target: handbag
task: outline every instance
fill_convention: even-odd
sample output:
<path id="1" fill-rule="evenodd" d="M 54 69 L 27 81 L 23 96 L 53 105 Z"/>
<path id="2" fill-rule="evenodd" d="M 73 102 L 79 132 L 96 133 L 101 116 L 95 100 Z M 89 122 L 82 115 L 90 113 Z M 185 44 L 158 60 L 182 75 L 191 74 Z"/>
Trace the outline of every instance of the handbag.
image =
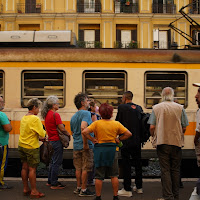
<path id="1" fill-rule="evenodd" d="M 51 143 L 49 142 L 51 141 L 43 141 L 43 143 L 40 147 L 40 161 L 47 165 L 48 166 L 51 161 L 51 158 L 53 154 L 53 147 Z"/>
<path id="2" fill-rule="evenodd" d="M 70 137 L 62 132 L 58 127 L 57 125 L 57 129 L 60 140 L 63 146 L 63 147 L 67 148 L 69 145 Z M 55 113 L 53 115 L 55 120 Z"/>

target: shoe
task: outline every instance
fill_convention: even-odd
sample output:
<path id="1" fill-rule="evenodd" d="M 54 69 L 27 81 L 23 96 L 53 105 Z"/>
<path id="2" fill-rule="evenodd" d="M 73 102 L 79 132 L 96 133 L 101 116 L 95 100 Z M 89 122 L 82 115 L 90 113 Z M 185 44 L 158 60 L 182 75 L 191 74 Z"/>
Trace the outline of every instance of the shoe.
<path id="1" fill-rule="evenodd" d="M 113 196 L 113 200 L 119 200 L 119 197 L 117 196 Z"/>
<path id="2" fill-rule="evenodd" d="M 166 200 L 163 198 L 159 198 L 156 200 Z"/>
<path id="3" fill-rule="evenodd" d="M 94 200 L 102 200 L 101 197 L 102 196 L 96 196 Z"/>
<path id="4" fill-rule="evenodd" d="M 133 191 L 139 194 L 143 194 L 143 189 L 142 188 L 138 189 L 137 188 L 136 186 L 133 186 Z"/>
<path id="5" fill-rule="evenodd" d="M 87 183 L 87 186 L 95 186 L 95 183 L 93 182 L 89 182 L 91 183 Z"/>
<path id="6" fill-rule="evenodd" d="M 81 190 L 81 187 L 80 189 L 78 188 L 77 187 L 74 191 L 74 194 L 79 194 Z"/>
<path id="7" fill-rule="evenodd" d="M 59 182 L 58 181 L 57 185 L 51 185 L 51 187 L 49 188 L 54 189 L 64 189 L 66 187 L 63 185 Z"/>
<path id="8" fill-rule="evenodd" d="M 31 191 L 26 191 L 28 192 L 23 192 L 23 196 L 29 196 L 31 193 Z"/>
<path id="9" fill-rule="evenodd" d="M 121 196 L 132 197 L 132 191 L 126 191 L 123 187 L 122 189 L 118 191 L 118 195 Z"/>
<path id="10" fill-rule="evenodd" d="M 0 189 L 12 189 L 13 187 L 14 186 L 9 186 L 6 184 L 2 185 L 0 185 Z"/>
<path id="11" fill-rule="evenodd" d="M 96 194 L 93 192 L 91 192 L 87 187 L 86 191 L 83 192 L 82 189 L 79 194 L 80 197 L 85 196 L 94 196 Z"/>
<path id="12" fill-rule="evenodd" d="M 35 195 L 31 194 L 30 197 L 32 199 L 42 198 L 45 197 L 45 194 L 39 192 L 37 195 Z"/>

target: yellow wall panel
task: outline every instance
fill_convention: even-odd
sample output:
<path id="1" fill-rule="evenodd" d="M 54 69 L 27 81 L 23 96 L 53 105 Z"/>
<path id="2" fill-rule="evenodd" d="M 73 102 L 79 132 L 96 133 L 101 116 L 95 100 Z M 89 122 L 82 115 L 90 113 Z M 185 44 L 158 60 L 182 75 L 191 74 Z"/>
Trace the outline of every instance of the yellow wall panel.
<path id="1" fill-rule="evenodd" d="M 44 0 L 44 12 L 53 12 L 54 6 L 54 0 Z"/>
<path id="2" fill-rule="evenodd" d="M 142 0 L 138 1 L 140 2 L 139 5 L 140 14 L 141 13 L 150 13 L 151 11 L 151 9 L 152 5 L 151 7 L 152 2 L 150 1 Z"/>
<path id="3" fill-rule="evenodd" d="M 141 22 L 141 27 L 140 25 L 141 31 L 140 29 L 141 40 L 140 45 L 141 43 L 140 47 L 143 48 L 150 48 L 151 37 L 150 28 L 150 22 Z"/>
<path id="4" fill-rule="evenodd" d="M 106 48 L 112 48 L 113 45 L 112 40 L 113 42 L 112 35 L 112 21 L 104 21 L 103 30 L 103 39 L 104 37 L 103 43 L 103 47 Z"/>

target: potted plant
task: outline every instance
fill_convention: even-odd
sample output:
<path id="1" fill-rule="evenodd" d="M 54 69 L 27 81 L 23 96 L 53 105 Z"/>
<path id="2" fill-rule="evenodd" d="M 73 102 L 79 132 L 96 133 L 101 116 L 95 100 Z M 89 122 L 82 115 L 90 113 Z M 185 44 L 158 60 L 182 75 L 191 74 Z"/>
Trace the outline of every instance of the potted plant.
<path id="1" fill-rule="evenodd" d="M 130 0 L 126 0 L 126 5 L 130 5 Z"/>

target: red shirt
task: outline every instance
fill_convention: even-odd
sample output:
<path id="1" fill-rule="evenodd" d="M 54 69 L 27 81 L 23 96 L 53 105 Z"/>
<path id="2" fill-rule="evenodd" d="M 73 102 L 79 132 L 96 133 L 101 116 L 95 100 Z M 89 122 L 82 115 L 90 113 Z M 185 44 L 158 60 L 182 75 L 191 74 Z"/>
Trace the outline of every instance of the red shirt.
<path id="1" fill-rule="evenodd" d="M 45 125 L 48 136 L 48 140 L 51 141 L 58 141 L 59 139 L 58 133 L 57 130 L 57 125 L 62 124 L 62 121 L 59 114 L 55 112 L 55 120 L 53 114 L 54 112 L 51 110 L 49 110 L 45 118 Z"/>

